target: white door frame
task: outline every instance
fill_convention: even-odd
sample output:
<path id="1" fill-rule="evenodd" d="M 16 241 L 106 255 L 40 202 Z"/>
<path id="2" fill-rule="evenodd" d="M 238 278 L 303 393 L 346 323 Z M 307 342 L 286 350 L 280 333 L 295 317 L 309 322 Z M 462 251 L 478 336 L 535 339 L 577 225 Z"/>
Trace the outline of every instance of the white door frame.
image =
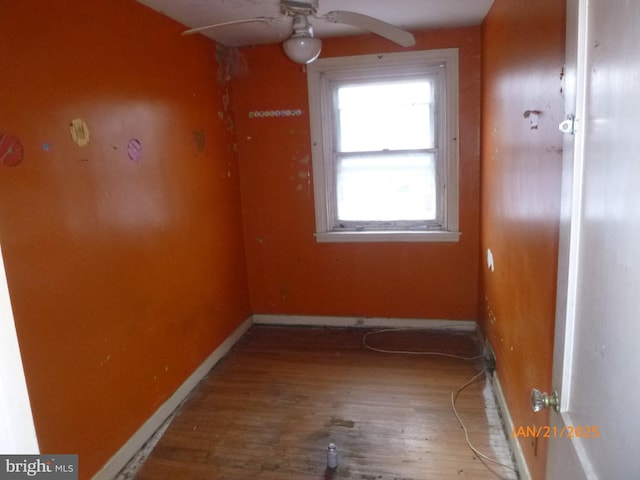
<path id="1" fill-rule="evenodd" d="M 564 92 L 565 96 L 565 113 L 575 116 L 574 135 L 565 134 L 563 149 L 562 188 L 558 266 L 558 281 L 556 309 L 554 360 L 561 358 L 562 362 L 554 362 L 553 385 L 564 394 L 560 397 L 560 410 L 564 413 L 568 408 L 568 404 L 574 333 L 576 318 L 576 298 L 578 274 L 579 245 L 582 217 L 582 198 L 584 151 L 584 131 L 582 125 L 585 110 L 586 58 L 588 32 L 587 11 L 589 0 L 567 0 L 567 37 Z"/>
<path id="2" fill-rule="evenodd" d="M 552 380 L 553 388 L 560 393 L 560 412 L 551 414 L 551 424 L 555 426 L 573 425 L 569 412 L 569 404 L 576 315 L 576 303 L 579 253 L 582 211 L 584 148 L 584 133 L 581 122 L 585 117 L 586 83 L 587 79 L 586 62 L 588 31 L 588 12 L 589 0 L 567 0 L 567 27 L 564 93 L 565 97 L 565 113 L 575 115 L 574 135 L 565 134 L 563 149 L 562 190 L 558 268 L 558 280 L 555 327 L 554 362 Z M 590 478 L 587 471 L 590 467 L 580 439 L 558 439 L 550 438 L 547 472 L 555 468 L 554 462 L 559 458 L 563 458 L 569 471 L 575 472 L 574 480 Z"/>
<path id="3" fill-rule="evenodd" d="M 27 388 L 10 299 L 2 255 L 0 249 L 0 454 L 39 454 L 39 449 Z"/>
<path id="4" fill-rule="evenodd" d="M 587 77 L 586 62 L 588 31 L 588 13 L 589 0 L 567 0 L 567 25 L 564 93 L 565 97 L 565 113 L 575 115 L 574 135 L 565 134 L 563 149 L 562 191 L 558 267 L 558 280 L 555 327 L 554 362 L 552 380 L 553 388 L 560 393 L 560 412 L 551 414 L 551 425 L 559 427 L 573 424 L 569 411 L 569 404 L 576 318 L 576 304 L 582 211 L 584 148 L 584 131 L 581 123 L 585 116 L 585 93 Z M 592 471 L 580 439 L 550 438 L 547 472 L 555 470 L 555 461 L 561 457 L 566 463 L 566 468 L 574 474 L 573 479 L 578 480 L 589 479 Z"/>

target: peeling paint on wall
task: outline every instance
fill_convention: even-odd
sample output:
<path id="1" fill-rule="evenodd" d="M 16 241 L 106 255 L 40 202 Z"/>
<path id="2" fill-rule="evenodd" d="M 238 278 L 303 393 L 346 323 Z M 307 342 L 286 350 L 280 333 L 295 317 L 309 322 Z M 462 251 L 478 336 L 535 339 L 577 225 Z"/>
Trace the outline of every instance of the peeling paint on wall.
<path id="1" fill-rule="evenodd" d="M 235 132 L 235 123 L 232 115 L 227 115 L 225 122 L 226 124 L 226 130 L 231 133 Z"/>
<path id="2" fill-rule="evenodd" d="M 493 272 L 495 271 L 494 258 L 491 249 L 488 249 L 487 252 L 487 263 L 488 269 L 489 269 Z"/>
<path id="3" fill-rule="evenodd" d="M 311 193 L 311 183 L 310 160 L 310 155 L 308 154 L 301 158 L 297 162 L 297 168 L 299 168 L 295 177 L 294 178 L 297 183 L 296 188 L 297 191 L 305 191 L 308 197 Z"/>
<path id="4" fill-rule="evenodd" d="M 193 141 L 198 153 L 204 153 L 205 149 L 205 133 L 203 129 L 193 130 Z"/>
<path id="5" fill-rule="evenodd" d="M 540 110 L 526 110 L 523 114 L 524 119 L 529 119 L 530 123 L 530 129 L 538 129 L 539 122 L 539 118 L 542 113 Z"/>
<path id="6" fill-rule="evenodd" d="M 238 48 L 228 47 L 218 44 L 216 48 L 216 59 L 219 65 L 218 72 L 218 84 L 223 85 L 229 82 L 233 78 L 239 76 L 248 74 L 248 66 L 245 58 L 241 53 Z"/>
<path id="7" fill-rule="evenodd" d="M 488 297 L 485 294 L 485 303 L 487 315 L 487 317 L 493 326 L 496 322 L 496 317 L 492 309 L 491 304 Z M 499 340 L 502 341 L 502 339 Z"/>

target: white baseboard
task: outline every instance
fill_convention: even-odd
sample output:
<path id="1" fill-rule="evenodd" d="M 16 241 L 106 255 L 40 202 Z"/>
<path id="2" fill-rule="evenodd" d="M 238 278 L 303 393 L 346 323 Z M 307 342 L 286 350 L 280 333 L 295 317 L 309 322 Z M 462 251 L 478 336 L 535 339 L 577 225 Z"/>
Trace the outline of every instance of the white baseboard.
<path id="1" fill-rule="evenodd" d="M 103 467 L 93 478 L 93 480 L 113 480 L 118 474 L 162 425 L 202 379 L 213 367 L 246 332 L 252 326 L 253 320 L 249 317 L 201 364 L 173 394 L 136 432 L 124 445 Z"/>
<path id="2" fill-rule="evenodd" d="M 531 480 L 531 475 L 521 446 L 517 438 L 513 438 L 510 434 L 513 430 L 514 424 L 507 405 L 503 391 L 496 371 L 493 374 L 493 384 L 495 396 L 500 408 L 507 431 L 507 433 L 512 449 L 521 480 Z"/>
<path id="3" fill-rule="evenodd" d="M 292 326 L 344 327 L 377 328 L 410 328 L 442 330 L 475 331 L 477 327 L 476 322 L 464 320 L 407 319 L 389 318 L 342 317 L 324 316 L 287 315 L 253 314 L 253 324 Z"/>

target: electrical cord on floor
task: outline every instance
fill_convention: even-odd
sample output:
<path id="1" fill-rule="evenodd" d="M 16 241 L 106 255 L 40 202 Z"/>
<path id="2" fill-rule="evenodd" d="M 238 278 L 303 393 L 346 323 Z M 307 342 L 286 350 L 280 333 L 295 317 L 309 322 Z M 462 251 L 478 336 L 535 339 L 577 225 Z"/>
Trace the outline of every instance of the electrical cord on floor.
<path id="1" fill-rule="evenodd" d="M 451 392 L 451 404 L 454 413 L 465 434 L 465 440 L 470 449 L 482 460 L 490 462 L 496 465 L 504 467 L 517 473 L 517 469 L 510 465 L 504 464 L 482 453 L 471 443 L 468 431 L 457 410 L 455 402 L 459 393 L 467 387 L 479 380 L 479 378 L 486 373 L 486 369 L 483 369 L 464 384 Z M 491 470 L 494 474 L 499 475 Z"/>
<path id="2" fill-rule="evenodd" d="M 488 371 L 484 367 L 480 372 L 475 375 L 460 387 L 451 392 L 451 403 L 454 414 L 458 422 L 461 426 L 465 434 L 465 439 L 468 446 L 478 457 L 482 462 L 487 461 L 499 466 L 501 466 L 517 473 L 517 469 L 510 465 L 504 464 L 482 453 L 471 443 L 468 431 L 457 410 L 455 402 L 459 393 L 472 384 L 476 382 Z M 477 360 L 484 357 L 484 355 L 470 356 L 463 356 L 440 352 L 420 351 L 390 350 L 373 347 L 367 343 L 367 338 L 373 335 L 390 332 L 413 331 L 417 329 L 403 328 L 391 328 L 367 332 L 363 337 L 362 341 L 365 348 L 376 352 L 394 354 L 424 355 L 441 356 L 469 361 Z M 487 466 L 496 476 L 501 477 L 487 465 Z"/>
<path id="3" fill-rule="evenodd" d="M 391 350 L 387 350 L 373 347 L 367 343 L 367 338 L 373 335 L 390 332 L 395 332 L 410 331 L 415 332 L 416 328 L 392 328 L 388 329 L 378 330 L 367 332 L 362 339 L 363 344 L 367 349 L 381 353 L 398 354 L 421 355 L 441 356 L 469 361 L 479 359 L 484 357 L 484 355 L 480 355 L 469 357 L 462 356 L 446 353 L 439 352 L 419 351 Z"/>

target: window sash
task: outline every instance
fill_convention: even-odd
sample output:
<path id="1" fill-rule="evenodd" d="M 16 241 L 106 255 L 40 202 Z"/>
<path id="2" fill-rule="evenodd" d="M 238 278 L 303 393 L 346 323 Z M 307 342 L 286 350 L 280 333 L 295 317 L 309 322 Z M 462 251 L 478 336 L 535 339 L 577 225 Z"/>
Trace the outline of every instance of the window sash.
<path id="1" fill-rule="evenodd" d="M 368 146 L 367 150 L 378 150 L 435 148 L 437 144 L 439 90 L 437 92 L 438 76 L 426 74 L 416 75 L 412 74 L 403 77 L 384 80 L 375 79 L 358 82 L 335 82 L 332 86 L 334 117 L 334 151 L 347 152 L 362 151 L 355 146 Z M 427 94 L 419 99 L 420 103 L 383 104 L 376 98 L 364 105 L 356 107 L 344 105 L 340 98 L 346 89 L 355 88 L 361 89 L 359 95 L 366 92 L 370 95 L 381 94 L 380 88 L 389 87 L 399 88 L 406 94 L 412 84 L 423 83 L 426 92 L 422 91 L 416 94 Z M 349 124 L 356 118 L 360 129 L 367 131 L 367 138 L 361 138 L 356 134 L 350 134 L 352 125 Z M 388 134 L 400 128 L 406 131 L 413 131 L 413 138 L 403 138 L 399 135 Z M 389 121 L 389 118 L 397 118 L 402 116 L 399 121 Z M 364 115 L 356 110 L 365 109 Z M 382 114 L 387 114 L 387 118 L 380 118 Z M 409 98 L 416 101 L 416 97 Z M 412 115 L 415 121 L 411 122 Z M 379 91 L 375 92 L 376 87 Z"/>
<path id="2" fill-rule="evenodd" d="M 333 166 L 335 191 L 330 201 L 333 208 L 331 230 L 336 231 L 405 230 L 436 230 L 442 228 L 444 217 L 442 195 L 443 187 L 442 162 L 438 162 L 438 149 L 421 149 L 418 150 L 334 153 L 332 165 Z M 359 186 L 352 183 L 352 195 L 359 192 L 360 201 L 364 199 L 378 208 L 379 219 L 363 217 L 357 218 L 345 211 L 353 202 L 348 196 L 342 201 L 344 195 L 341 187 L 351 179 L 341 176 L 344 170 L 343 164 L 347 162 L 357 163 L 359 161 L 379 164 L 368 169 L 363 168 L 363 175 L 368 175 L 371 181 L 378 184 L 371 189 L 363 188 L 358 192 L 354 191 Z M 414 172 L 408 179 L 403 177 L 394 179 L 394 172 L 397 168 L 388 161 L 394 158 L 399 162 L 405 162 L 400 168 L 409 171 L 412 167 L 406 163 L 415 163 L 422 158 L 426 161 L 425 178 L 426 185 L 414 192 L 424 194 L 426 198 L 412 198 L 410 184 L 407 191 L 396 195 L 391 189 L 405 186 L 422 173 L 414 167 Z M 420 216 L 412 214 L 406 216 L 385 214 L 385 203 L 394 201 L 405 205 L 409 202 L 424 200 L 421 210 L 433 213 Z M 411 206 L 405 211 L 411 212 L 411 208 L 418 209 Z M 402 183 L 394 182 L 401 179 Z M 381 173 L 385 175 L 383 179 Z"/>

